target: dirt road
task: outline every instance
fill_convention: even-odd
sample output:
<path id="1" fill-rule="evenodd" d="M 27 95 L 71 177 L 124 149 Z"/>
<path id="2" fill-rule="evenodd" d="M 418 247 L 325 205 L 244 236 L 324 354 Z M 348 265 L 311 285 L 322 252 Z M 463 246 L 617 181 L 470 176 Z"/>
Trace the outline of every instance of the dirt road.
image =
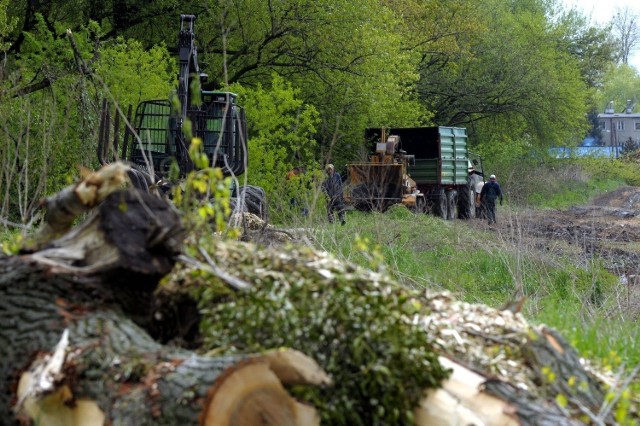
<path id="1" fill-rule="evenodd" d="M 596 256 L 603 259 L 607 269 L 619 276 L 634 280 L 640 273 L 640 187 L 622 187 L 595 198 L 589 205 L 575 206 L 565 210 L 540 210 L 527 212 L 518 216 L 520 225 L 530 236 L 553 242 L 561 241 L 572 247 L 569 252 L 581 251 L 585 262 Z"/>
<path id="2" fill-rule="evenodd" d="M 527 210 L 516 213 L 509 213 L 507 209 L 498 208 L 498 225 L 489 227 L 484 220 L 474 220 L 476 226 L 494 230 L 514 242 L 518 239 L 532 249 L 532 256 L 538 251 L 570 259 L 581 266 L 586 266 L 595 259 L 602 259 L 605 268 L 620 277 L 621 283 L 625 284 L 627 295 L 627 313 L 633 313 L 633 317 L 640 318 L 640 187 L 622 187 L 595 198 L 587 205 L 576 206 L 563 210 Z"/>

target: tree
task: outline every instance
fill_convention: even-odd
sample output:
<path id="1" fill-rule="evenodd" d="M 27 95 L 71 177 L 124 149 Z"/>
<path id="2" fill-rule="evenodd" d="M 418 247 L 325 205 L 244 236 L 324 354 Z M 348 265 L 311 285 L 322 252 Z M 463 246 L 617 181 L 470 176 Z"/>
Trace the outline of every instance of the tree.
<path id="1" fill-rule="evenodd" d="M 623 8 L 616 8 L 614 16 L 612 19 L 612 27 L 616 35 L 618 43 L 620 62 L 624 64 L 628 64 L 628 60 L 631 54 L 637 47 L 640 43 L 640 14 L 634 12 L 628 5 Z"/>
<path id="2" fill-rule="evenodd" d="M 588 93 L 579 73 L 579 62 L 568 53 L 557 49 L 558 35 L 547 16 L 547 3 L 538 0 L 507 2 L 488 0 L 474 8 L 475 26 L 455 35 L 459 53 L 455 55 L 443 55 L 427 54 L 428 47 L 424 47 L 425 55 L 420 64 L 421 79 L 418 88 L 421 99 L 435 114 L 435 122 L 441 125 L 472 126 L 472 130 L 482 130 L 485 137 L 495 131 L 504 135 L 503 130 L 508 133 L 508 141 L 521 137 L 537 145 L 556 143 L 566 139 L 576 132 L 586 130 L 586 102 Z"/>
<path id="3" fill-rule="evenodd" d="M 559 13 L 553 31 L 557 34 L 559 50 L 565 51 L 578 60 L 580 71 L 588 86 L 598 88 L 602 87 L 606 73 L 613 63 L 617 62 L 619 55 L 615 38 L 612 32 L 612 25 L 599 26 L 589 24 L 588 19 L 576 9 L 573 8 Z"/>
<path id="4" fill-rule="evenodd" d="M 199 17 L 198 26 L 206 30 L 201 33 L 204 63 L 208 63 L 207 71 L 214 82 L 239 82 L 249 88 L 259 83 L 267 87 L 274 72 L 282 76 L 295 87 L 300 89 L 302 99 L 316 108 L 322 120 L 318 128 L 318 138 L 322 157 L 343 162 L 353 158 L 356 144 L 360 143 L 363 128 L 368 124 L 379 125 L 416 123 L 421 115 L 419 104 L 411 101 L 410 91 L 416 76 L 409 55 L 399 49 L 400 37 L 393 31 L 399 19 L 393 12 L 376 1 L 367 0 L 355 3 L 347 0 L 298 1 L 290 0 L 274 3 L 248 0 L 243 1 L 229 0 L 215 3 L 209 14 Z"/>
<path id="5" fill-rule="evenodd" d="M 621 153 L 622 156 L 629 156 L 636 152 L 640 146 L 638 142 L 639 141 L 633 140 L 630 136 L 628 139 L 623 142 Z"/>

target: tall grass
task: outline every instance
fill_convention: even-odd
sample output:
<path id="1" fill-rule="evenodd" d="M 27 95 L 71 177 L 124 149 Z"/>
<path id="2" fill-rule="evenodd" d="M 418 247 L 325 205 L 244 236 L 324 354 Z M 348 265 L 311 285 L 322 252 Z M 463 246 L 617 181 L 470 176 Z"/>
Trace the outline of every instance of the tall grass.
<path id="1" fill-rule="evenodd" d="M 557 159 L 541 155 L 522 158 L 513 158 L 500 164 L 499 169 L 490 169 L 490 173 L 497 174 L 500 182 L 505 190 L 509 202 L 514 205 L 559 208 L 564 208 L 577 203 L 583 203 L 595 194 L 615 188 L 623 184 L 640 186 L 640 176 L 637 172 L 638 165 L 630 158 L 626 159 L 596 158 L 577 158 Z"/>
<path id="2" fill-rule="evenodd" d="M 377 267 L 392 275 L 403 285 L 434 290 L 450 290 L 466 301 L 485 304 L 498 308 L 515 297 L 527 295 L 523 313 L 532 323 L 545 323 L 564 333 L 582 354 L 603 358 L 613 351 L 630 363 L 640 363 L 640 332 L 628 315 L 616 315 L 622 283 L 596 260 L 585 263 L 581 257 L 572 255 L 571 247 L 538 247 L 539 242 L 526 237 L 527 231 L 519 221 L 517 211 L 501 211 L 503 221 L 509 221 L 511 226 L 487 230 L 466 221 L 446 221 L 427 215 L 416 215 L 399 206 L 385 213 L 348 212 L 346 227 L 324 224 L 316 228 L 315 240 L 320 247 L 352 262 L 368 267 Z"/>

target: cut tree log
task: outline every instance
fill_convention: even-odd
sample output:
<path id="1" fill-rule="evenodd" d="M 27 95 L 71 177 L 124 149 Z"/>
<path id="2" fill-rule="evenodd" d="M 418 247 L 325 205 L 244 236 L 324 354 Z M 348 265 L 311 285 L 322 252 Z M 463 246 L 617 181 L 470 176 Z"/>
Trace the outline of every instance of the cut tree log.
<path id="1" fill-rule="evenodd" d="M 85 178 L 43 201 L 42 205 L 46 210 L 44 224 L 39 231 L 39 239 L 46 241 L 67 231 L 71 226 L 76 217 L 94 207 L 117 189 L 124 185 L 127 180 L 127 174 L 130 168 L 123 163 L 119 162 L 107 166 L 95 172 L 85 172 Z"/>
<path id="2" fill-rule="evenodd" d="M 107 194 L 84 223 L 35 251 L 12 257 L 0 256 L 0 347 L 4 348 L 0 362 L 0 418 L 7 424 L 19 422 L 58 425 L 120 424 L 125 425 L 166 424 L 221 424 L 232 425 L 269 424 L 319 424 L 319 419 L 314 409 L 295 402 L 282 385 L 290 384 L 328 385 L 330 380 L 312 359 L 290 350 L 258 354 L 227 356 L 205 356 L 184 349 L 162 345 L 154 340 L 144 328 L 150 324 L 153 293 L 161 277 L 169 272 L 180 252 L 183 229 L 177 214 L 166 202 L 147 193 L 130 190 Z"/>
<path id="3" fill-rule="evenodd" d="M 425 396 L 415 411 L 415 425 L 456 425 L 460 424 L 471 425 L 515 426 L 519 424 L 516 418 L 508 413 L 514 413 L 514 408 L 505 401 L 483 392 L 482 386 L 486 378 L 454 361 L 442 356 L 438 359 L 443 366 L 452 370 L 451 376 L 443 382 L 441 388 L 428 390 Z"/>
<path id="4" fill-rule="evenodd" d="M 507 382 L 489 378 L 479 372 L 474 371 L 449 358 L 440 356 L 439 360 L 443 366 L 452 370 L 451 376 L 444 381 L 441 388 L 428 390 L 415 413 L 416 425 L 478 425 L 508 426 L 525 425 L 574 426 L 582 423 L 570 418 L 554 404 L 550 404 Z"/>
<path id="5" fill-rule="evenodd" d="M 615 382 L 601 380 L 595 369 L 579 357 L 575 349 L 556 331 L 544 325 L 531 326 L 521 314 L 506 310 L 497 310 L 482 304 L 472 304 L 456 300 L 450 293 L 442 292 L 428 296 L 429 314 L 422 319 L 426 329 L 451 361 L 443 361 L 453 369 L 453 377 L 443 385 L 443 389 L 430 395 L 431 400 L 444 406 L 432 407 L 423 414 L 440 410 L 445 412 L 452 411 L 451 418 L 468 411 L 481 420 L 485 414 L 490 414 L 496 405 L 505 407 L 508 414 L 523 425 L 561 425 L 582 424 L 585 420 L 599 425 L 616 423 L 611 411 L 602 408 L 607 406 L 606 388 Z M 496 403 L 475 404 L 477 398 L 486 400 L 487 396 L 494 398 Z M 488 423 L 499 423 L 494 419 Z M 463 374 L 463 370 L 473 370 Z"/>

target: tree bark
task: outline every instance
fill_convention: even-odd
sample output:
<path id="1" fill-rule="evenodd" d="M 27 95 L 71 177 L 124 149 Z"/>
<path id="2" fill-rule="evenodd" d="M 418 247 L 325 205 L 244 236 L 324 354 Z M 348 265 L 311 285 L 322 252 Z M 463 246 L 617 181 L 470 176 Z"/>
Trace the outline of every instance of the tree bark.
<path id="1" fill-rule="evenodd" d="M 0 361 L 0 417 L 8 423 L 36 421 L 40 424 L 121 424 L 125 425 L 166 424 L 258 424 L 317 424 L 318 418 L 313 409 L 300 404 L 290 397 L 282 385 L 289 383 L 324 385 L 331 381 L 311 359 L 292 351 L 232 356 L 205 356 L 183 349 L 163 345 L 152 339 L 144 328 L 150 324 L 154 291 L 160 278 L 170 271 L 180 251 L 183 230 L 177 213 L 165 202 L 149 194 L 133 191 L 118 191 L 106 197 L 84 223 L 33 252 L 11 257 L 0 256 L 0 347 L 4 348 Z M 78 199 L 67 193 L 73 205 L 78 205 Z"/>

